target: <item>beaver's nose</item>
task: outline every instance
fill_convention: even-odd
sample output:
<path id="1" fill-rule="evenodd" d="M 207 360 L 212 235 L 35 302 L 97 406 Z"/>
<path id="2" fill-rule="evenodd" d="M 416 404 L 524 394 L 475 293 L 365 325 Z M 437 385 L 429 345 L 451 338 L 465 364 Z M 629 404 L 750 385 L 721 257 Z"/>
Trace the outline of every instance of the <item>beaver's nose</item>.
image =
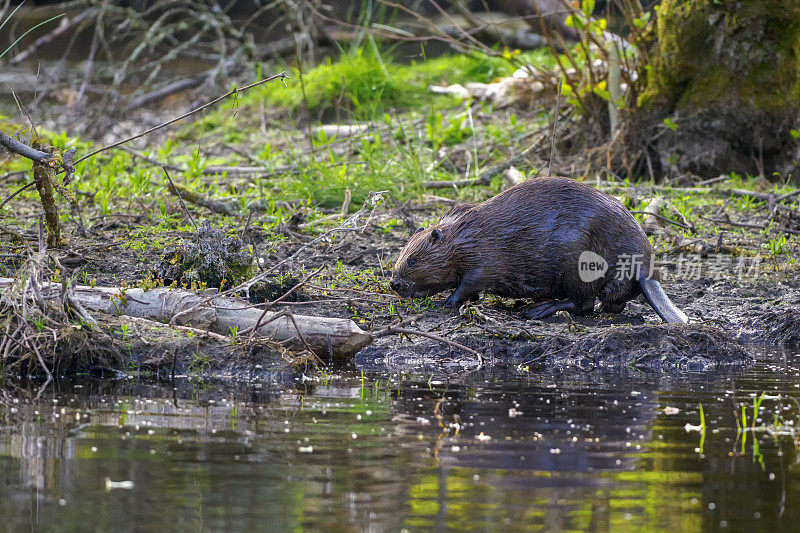
<path id="1" fill-rule="evenodd" d="M 401 284 L 399 280 L 392 279 L 390 282 L 390 287 L 395 291 L 399 291 Z"/>

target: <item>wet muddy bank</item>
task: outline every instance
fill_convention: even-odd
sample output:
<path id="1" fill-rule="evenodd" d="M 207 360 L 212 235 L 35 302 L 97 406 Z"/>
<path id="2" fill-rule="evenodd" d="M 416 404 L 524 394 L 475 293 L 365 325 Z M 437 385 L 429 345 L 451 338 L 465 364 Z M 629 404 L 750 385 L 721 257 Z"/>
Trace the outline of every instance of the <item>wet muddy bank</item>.
<path id="1" fill-rule="evenodd" d="M 781 283 L 761 283 L 745 285 L 725 281 L 703 280 L 670 284 L 677 305 L 685 309 L 694 322 L 687 325 L 664 325 L 641 298 L 630 303 L 622 314 L 575 317 L 563 313 L 544 321 L 525 321 L 511 301 L 490 297 L 457 313 L 433 305 L 407 326 L 410 330 L 431 333 L 452 343 L 411 334 L 384 335 L 356 354 L 350 363 L 320 356 L 320 362 L 332 373 L 348 367 L 373 372 L 395 371 L 457 375 L 482 368 L 527 373 L 557 372 L 576 373 L 629 368 L 651 373 L 708 371 L 748 367 L 759 349 L 782 346 L 796 349 L 798 331 L 796 310 L 800 297 L 797 288 Z M 55 375 L 64 376 L 88 372 L 96 376 L 135 376 L 140 379 L 169 380 L 177 375 L 203 379 L 283 383 L 302 382 L 317 373 L 313 360 L 297 361 L 291 352 L 263 340 L 238 339 L 181 328 L 175 328 L 129 317 L 111 317 L 93 330 L 78 330 L 58 348 L 72 365 L 53 369 Z M 292 311 L 337 317 L 353 317 L 346 301 L 339 305 L 309 301 L 292 304 Z M 377 331 L 392 320 L 373 320 L 371 331 Z M 481 354 L 483 361 L 458 346 L 465 346 Z M 24 371 L 11 378 L 24 378 Z"/>
<path id="2" fill-rule="evenodd" d="M 793 266 L 767 262 L 757 277 L 693 276 L 697 279 L 676 279 L 678 272 L 665 269 L 664 290 L 692 321 L 687 325 L 664 325 L 642 296 L 630 302 L 621 314 L 580 317 L 562 313 L 542 321 L 521 318 L 525 302 L 488 295 L 455 311 L 441 307 L 446 294 L 423 300 L 402 299 L 387 290 L 388 272 L 383 259 L 394 256 L 407 238 L 407 228 L 385 230 L 387 215 L 376 216 L 373 226 L 318 247 L 309 266 L 323 265 L 335 256 L 339 263 L 274 306 L 273 311 L 287 310 L 296 315 L 349 319 L 376 338 L 349 361 L 336 360 L 328 353 L 299 357 L 296 351 L 268 339 L 211 333 L 122 316 L 105 316 L 97 327 L 72 327 L 55 349 L 64 363 L 53 367 L 54 375 L 63 376 L 87 372 L 97 375 L 125 375 L 160 380 L 186 375 L 199 378 L 264 382 L 299 382 L 319 372 L 335 372 L 345 368 L 374 371 L 434 372 L 455 373 L 482 368 L 506 368 L 513 372 L 583 372 L 604 369 L 634 368 L 649 372 L 702 371 L 749 366 L 758 347 L 799 346 L 800 324 L 796 310 L 800 305 L 800 285 Z M 104 285 L 124 283 L 133 288 L 170 254 L 149 247 L 140 252 L 124 247 L 99 248 L 99 243 L 77 256 L 71 251 L 54 251 L 69 268 L 95 272 Z M 274 300 L 288 293 L 305 275 L 287 270 L 251 292 L 251 304 Z M 273 263 L 283 260 L 306 243 L 301 234 L 287 229 L 289 238 L 276 244 L 268 259 Z M 39 374 L 34 360 L 25 368 L 17 369 L 10 377 L 16 380 Z M 260 249 L 275 242 L 254 231 L 250 241 Z M 173 242 L 193 238 L 190 232 L 174 232 Z M 113 225 L 108 228 L 114 233 L 125 232 L 125 225 Z M 399 323 L 404 324 L 403 332 L 388 331 Z"/>

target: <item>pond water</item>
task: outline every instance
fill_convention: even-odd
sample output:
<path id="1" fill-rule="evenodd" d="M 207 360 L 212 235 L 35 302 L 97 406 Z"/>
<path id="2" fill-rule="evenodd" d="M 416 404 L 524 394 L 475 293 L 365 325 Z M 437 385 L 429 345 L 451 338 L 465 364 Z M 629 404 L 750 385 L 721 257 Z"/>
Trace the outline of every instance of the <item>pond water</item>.
<path id="1" fill-rule="evenodd" d="M 570 530 L 575 529 L 788 530 L 800 523 L 799 439 L 793 434 L 800 415 L 795 397 L 800 396 L 800 354 L 779 351 L 759 356 L 760 362 L 746 369 L 719 373 L 648 374 L 632 370 L 564 375 L 482 371 L 453 376 L 341 373 L 322 381 L 285 388 L 179 380 L 175 384 L 155 385 L 128 380 L 102 382 L 86 378 L 50 386 L 40 393 L 4 388 L 0 400 L 0 518 L 8 530 L 293 530 Z M 737 429 L 745 416 L 747 431 Z M 700 429 L 702 403 L 705 431 Z M 760 397 L 758 417 L 752 417 Z"/>

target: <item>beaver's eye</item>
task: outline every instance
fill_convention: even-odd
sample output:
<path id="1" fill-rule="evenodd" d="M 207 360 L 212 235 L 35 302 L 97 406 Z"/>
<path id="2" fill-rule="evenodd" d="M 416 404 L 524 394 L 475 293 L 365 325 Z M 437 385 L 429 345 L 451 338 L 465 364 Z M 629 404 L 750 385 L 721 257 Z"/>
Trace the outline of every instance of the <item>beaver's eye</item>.
<path id="1" fill-rule="evenodd" d="M 415 265 L 417 261 L 416 258 L 412 258 L 408 260 L 408 266 L 413 266 Z"/>

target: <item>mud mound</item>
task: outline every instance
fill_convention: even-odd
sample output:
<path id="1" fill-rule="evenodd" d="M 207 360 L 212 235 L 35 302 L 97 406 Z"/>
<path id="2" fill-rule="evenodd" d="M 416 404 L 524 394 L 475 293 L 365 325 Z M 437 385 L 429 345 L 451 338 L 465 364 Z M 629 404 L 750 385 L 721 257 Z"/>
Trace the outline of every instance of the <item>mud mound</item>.
<path id="1" fill-rule="evenodd" d="M 775 311 L 768 311 L 755 317 L 747 322 L 740 334 L 740 339 L 749 340 L 754 339 L 760 343 L 775 345 L 796 346 L 800 345 L 800 315 L 795 308 L 786 308 Z"/>
<path id="2" fill-rule="evenodd" d="M 486 359 L 487 366 L 500 366 L 517 365 L 534 372 L 544 368 L 558 368 L 576 367 L 586 370 L 597 368 L 621 368 L 631 366 L 644 369 L 672 369 L 700 371 L 722 366 L 747 364 L 754 360 L 742 345 L 719 328 L 704 325 L 648 324 L 635 326 L 613 327 L 600 331 L 577 335 L 548 335 L 530 339 L 500 339 L 483 336 L 466 335 L 454 336 L 454 340 L 480 352 Z M 475 357 L 433 340 L 416 340 L 412 343 L 376 343 L 359 352 L 355 361 L 357 366 L 364 368 L 382 367 L 421 372 L 459 367 L 468 368 L 476 363 Z"/>
<path id="3" fill-rule="evenodd" d="M 543 354 L 551 364 L 562 365 L 617 367 L 631 365 L 647 368 L 660 368 L 667 367 L 685 370 L 705 370 L 721 365 L 736 365 L 751 362 L 752 358 L 741 345 L 721 330 L 712 326 L 694 325 L 657 324 L 614 328 L 601 332 L 582 335 L 573 342 L 565 344 L 563 339 L 554 342 Z"/>
<path id="4" fill-rule="evenodd" d="M 254 270 L 253 256 L 246 248 L 245 244 L 237 237 L 228 235 L 224 230 L 212 227 L 208 220 L 203 220 L 197 231 L 190 239 L 182 240 L 176 245 L 165 249 L 162 258 L 154 265 L 152 270 L 156 278 L 160 278 L 167 284 L 175 282 L 188 287 L 196 283 L 202 283 L 209 287 L 228 288 L 245 280 Z"/>

